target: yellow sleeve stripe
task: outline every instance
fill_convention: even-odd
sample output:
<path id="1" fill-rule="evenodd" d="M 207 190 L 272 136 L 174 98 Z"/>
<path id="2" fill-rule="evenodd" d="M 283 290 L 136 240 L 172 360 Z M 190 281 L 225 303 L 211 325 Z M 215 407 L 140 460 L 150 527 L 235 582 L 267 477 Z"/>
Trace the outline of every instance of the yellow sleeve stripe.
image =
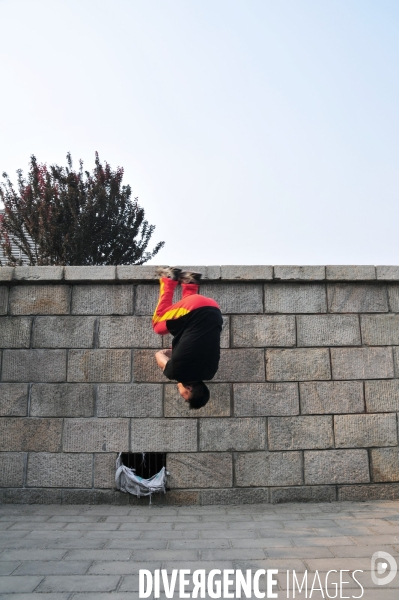
<path id="1" fill-rule="evenodd" d="M 154 324 L 163 321 L 175 319 L 179 318 L 187 314 L 191 311 L 186 308 L 182 307 L 180 307 L 168 311 L 166 312 L 162 315 L 156 315 L 155 312 L 152 319 Z"/>

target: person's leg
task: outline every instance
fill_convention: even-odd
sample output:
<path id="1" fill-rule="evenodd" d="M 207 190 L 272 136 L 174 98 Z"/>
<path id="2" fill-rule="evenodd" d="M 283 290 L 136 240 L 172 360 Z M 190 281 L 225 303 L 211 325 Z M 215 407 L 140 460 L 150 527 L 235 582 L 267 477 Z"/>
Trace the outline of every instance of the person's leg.
<path id="1" fill-rule="evenodd" d="M 159 279 L 160 289 L 159 299 L 152 318 L 152 324 L 155 332 L 161 335 L 166 335 L 168 332 L 166 325 L 166 321 L 161 318 L 169 310 L 173 304 L 173 300 L 174 292 L 178 284 L 178 281 L 165 277 Z"/>
<path id="2" fill-rule="evenodd" d="M 166 277 L 162 277 L 159 281 L 160 285 L 159 296 L 158 302 L 154 312 L 153 319 L 156 320 L 157 316 L 162 316 L 173 304 L 173 298 L 175 290 L 179 283 L 179 282 L 172 279 Z"/>
<path id="3" fill-rule="evenodd" d="M 182 299 L 195 294 L 198 294 L 199 289 L 199 285 L 196 283 L 183 283 L 181 284 L 182 288 Z"/>

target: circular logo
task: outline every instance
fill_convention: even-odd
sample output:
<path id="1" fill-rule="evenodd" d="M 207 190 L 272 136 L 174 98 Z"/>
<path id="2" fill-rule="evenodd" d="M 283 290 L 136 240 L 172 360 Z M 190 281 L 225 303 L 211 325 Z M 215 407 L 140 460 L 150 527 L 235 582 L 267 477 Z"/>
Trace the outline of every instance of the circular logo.
<path id="1" fill-rule="evenodd" d="M 373 583 L 379 586 L 386 585 L 393 581 L 397 573 L 398 568 L 397 563 L 394 557 L 388 553 L 383 551 L 377 551 L 372 555 L 371 560 L 371 576 Z M 391 571 L 383 577 L 379 577 L 376 575 L 383 575 L 387 570 L 389 565 Z M 380 562 L 381 558 L 382 559 L 388 562 Z"/>

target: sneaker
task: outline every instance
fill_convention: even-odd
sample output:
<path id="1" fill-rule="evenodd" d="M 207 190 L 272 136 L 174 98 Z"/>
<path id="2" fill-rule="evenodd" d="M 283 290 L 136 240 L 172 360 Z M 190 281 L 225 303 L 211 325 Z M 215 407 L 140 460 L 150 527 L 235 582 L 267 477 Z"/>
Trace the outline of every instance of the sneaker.
<path id="1" fill-rule="evenodd" d="M 202 274 L 200 273 L 188 271 L 182 271 L 180 274 L 179 278 L 179 282 L 182 283 L 194 283 L 199 284 L 201 280 Z"/>
<path id="2" fill-rule="evenodd" d="M 162 277 L 169 278 L 173 280 L 178 281 L 181 273 L 182 273 L 182 269 L 175 267 L 159 267 L 157 270 L 157 275 L 162 278 Z"/>

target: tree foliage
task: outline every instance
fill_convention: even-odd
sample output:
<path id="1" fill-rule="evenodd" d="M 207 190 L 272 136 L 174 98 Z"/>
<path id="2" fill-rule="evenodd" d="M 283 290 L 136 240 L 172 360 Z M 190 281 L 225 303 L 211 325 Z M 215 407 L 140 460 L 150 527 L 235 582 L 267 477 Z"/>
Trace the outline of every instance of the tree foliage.
<path id="1" fill-rule="evenodd" d="M 67 153 L 67 167 L 56 165 L 48 167 L 44 164 L 39 164 L 35 156 L 31 156 L 29 172 L 26 180 L 19 169 L 16 190 L 7 174 L 3 173 L 4 183 L 0 183 L 0 197 L 4 204 L 4 212 L 0 221 L 0 242 L 8 265 L 20 265 L 23 261 L 12 256 L 11 243 L 17 246 L 26 257 L 24 264 L 37 265 L 114 265 L 143 264 L 158 253 L 165 243 L 160 241 L 151 252 L 146 250 L 155 227 L 146 221 L 144 209 L 138 204 L 137 198 L 131 200 L 131 189 L 129 185 L 122 185 L 123 168 L 118 167 L 114 172 L 108 163 L 102 165 L 97 152 L 95 156 L 95 167 L 92 173 L 83 170 L 83 162 L 79 161 L 79 170 L 73 170 L 71 154 Z"/>

